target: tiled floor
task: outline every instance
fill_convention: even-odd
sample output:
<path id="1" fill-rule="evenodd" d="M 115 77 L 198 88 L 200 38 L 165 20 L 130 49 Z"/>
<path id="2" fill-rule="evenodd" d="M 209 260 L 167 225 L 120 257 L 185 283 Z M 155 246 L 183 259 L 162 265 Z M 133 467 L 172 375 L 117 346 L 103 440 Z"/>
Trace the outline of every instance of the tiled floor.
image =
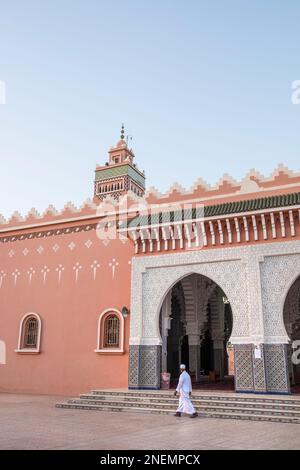
<path id="1" fill-rule="evenodd" d="M 115 449 L 248 449 L 300 449 L 300 425 L 209 419 L 200 418 L 192 420 L 187 417 L 178 418 L 164 415 L 147 415 L 136 413 L 114 413 L 55 409 L 55 403 L 65 399 L 61 397 L 55 397 L 28 395 L 0 394 L 0 449 L 96 449 L 100 450 Z"/>

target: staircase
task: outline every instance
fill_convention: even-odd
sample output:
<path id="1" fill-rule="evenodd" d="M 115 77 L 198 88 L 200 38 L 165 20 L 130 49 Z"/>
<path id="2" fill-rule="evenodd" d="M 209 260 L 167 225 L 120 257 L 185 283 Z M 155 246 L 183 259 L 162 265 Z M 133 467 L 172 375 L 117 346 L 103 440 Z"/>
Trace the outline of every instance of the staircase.
<path id="1" fill-rule="evenodd" d="M 201 393 L 200 391 L 193 393 L 192 400 L 198 412 L 200 417 L 207 417 L 227 419 L 235 419 L 289 423 L 300 424 L 300 397 L 272 396 L 243 395 L 231 393 Z M 99 411 L 134 412 L 158 414 L 174 414 L 178 405 L 178 397 L 174 397 L 173 391 L 125 391 L 93 390 L 91 393 L 82 395 L 78 398 L 70 399 L 66 402 L 56 404 L 56 408 L 92 410 Z"/>

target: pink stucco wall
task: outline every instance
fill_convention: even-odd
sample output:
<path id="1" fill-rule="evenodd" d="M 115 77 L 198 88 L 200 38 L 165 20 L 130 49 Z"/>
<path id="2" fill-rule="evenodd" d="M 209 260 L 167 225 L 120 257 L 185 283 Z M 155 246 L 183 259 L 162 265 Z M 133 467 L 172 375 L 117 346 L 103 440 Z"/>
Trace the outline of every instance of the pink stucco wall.
<path id="1" fill-rule="evenodd" d="M 61 235 L 37 239 L 0 244 L 1 269 L 6 273 L 0 289 L 0 339 L 6 343 L 6 365 L 0 365 L 0 391 L 13 391 L 35 393 L 72 395 L 85 392 L 92 388 L 126 387 L 128 383 L 128 348 L 130 316 L 125 319 L 125 353 L 120 355 L 108 354 L 102 355 L 96 353 L 98 319 L 101 312 L 108 308 L 120 309 L 124 306 L 130 308 L 130 262 L 133 248 L 131 244 L 113 240 L 106 246 L 96 237 L 96 231 L 92 231 Z M 41 353 L 32 355 L 16 353 L 20 320 L 29 311 L 40 315 L 42 322 Z M 91 265 L 96 259 L 100 265 L 94 281 Z M 65 267 L 59 284 L 56 268 L 59 264 Z M 74 266 L 78 261 L 82 267 L 76 283 Z M 41 270 L 45 265 L 50 269 L 45 284 Z M 15 286 L 12 273 L 16 268 L 21 273 Z M 35 270 L 30 285 L 28 271 L 31 266 Z M 40 255 L 36 250 L 40 245 L 45 249 Z M 114 258 L 116 264 L 114 276 L 111 264 Z M 85 244 L 86 240 L 93 241 L 89 249 Z M 60 247 L 57 251 L 52 250 L 55 243 Z M 76 246 L 71 250 L 69 246 L 72 241 Z M 27 255 L 22 254 L 24 249 L 29 250 Z M 14 256 L 9 256 L 10 250 L 14 250 Z"/>

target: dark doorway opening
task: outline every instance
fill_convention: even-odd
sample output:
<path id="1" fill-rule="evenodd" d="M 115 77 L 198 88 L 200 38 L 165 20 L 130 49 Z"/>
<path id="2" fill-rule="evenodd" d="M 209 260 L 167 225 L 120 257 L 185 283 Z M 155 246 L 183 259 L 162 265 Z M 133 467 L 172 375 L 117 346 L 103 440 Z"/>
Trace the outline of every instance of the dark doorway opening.
<path id="1" fill-rule="evenodd" d="M 212 390 L 234 390 L 233 350 L 229 342 L 233 324 L 230 302 L 221 288 L 210 279 L 197 274 L 192 274 L 178 282 L 168 293 L 168 304 L 162 307 L 160 322 L 161 334 L 163 339 L 162 372 L 167 372 L 171 374 L 171 385 L 176 385 L 180 373 L 180 363 L 185 364 L 193 382 L 193 388 Z"/>

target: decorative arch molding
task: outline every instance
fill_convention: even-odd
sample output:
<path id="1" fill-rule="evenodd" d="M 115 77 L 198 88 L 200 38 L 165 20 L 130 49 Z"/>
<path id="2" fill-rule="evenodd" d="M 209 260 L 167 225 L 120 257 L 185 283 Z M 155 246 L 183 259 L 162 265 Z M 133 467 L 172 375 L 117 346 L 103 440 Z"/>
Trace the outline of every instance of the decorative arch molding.
<path id="1" fill-rule="evenodd" d="M 168 291 L 179 281 L 192 274 L 200 274 L 212 280 L 224 291 L 231 303 L 233 314 L 233 326 L 232 341 L 236 337 L 239 341 L 243 338 L 245 343 L 249 341 L 250 321 L 247 302 L 244 301 L 247 296 L 247 285 L 246 272 L 241 258 L 223 259 L 216 252 L 222 250 L 214 250 L 214 254 L 208 251 L 169 255 L 135 258 L 132 264 L 132 298 L 130 340 L 130 344 L 152 344 L 161 345 L 161 340 L 159 330 L 159 317 L 161 306 Z M 239 290 L 235 287 L 239 284 Z"/>
<path id="2" fill-rule="evenodd" d="M 182 270 L 174 270 L 171 281 L 169 280 L 169 287 L 167 288 L 167 292 L 163 293 L 156 312 L 156 327 L 159 327 L 159 318 L 161 307 L 168 293 L 176 283 L 185 279 L 192 274 L 197 274 L 213 281 L 214 285 L 221 288 L 228 297 L 227 292 L 231 292 L 230 300 L 231 306 L 237 312 L 247 315 L 246 309 L 242 311 L 243 298 L 235 297 L 234 298 L 232 289 L 230 287 L 230 282 L 225 282 L 224 278 L 216 272 L 216 265 L 213 269 L 213 274 L 210 265 L 208 270 L 203 266 L 196 265 L 193 271 L 186 274 L 182 275 Z M 236 333 L 247 337 L 248 333 L 247 329 L 249 326 L 249 322 L 247 322 L 247 317 L 241 318 L 237 315 L 236 318 L 236 325 L 241 324 L 243 328 L 243 330 L 236 328 Z M 226 270 L 224 265 L 219 267 L 221 273 L 222 271 L 226 277 L 227 274 L 227 280 L 229 280 L 229 272 L 231 269 L 235 270 L 232 264 L 229 264 Z M 157 333 L 161 342 L 160 333 L 158 328 Z M 167 279 L 166 275 L 162 273 L 164 279 Z M 220 281 L 225 288 L 226 292 L 220 284 Z M 176 278 L 180 272 L 181 274 L 180 278 Z M 246 292 L 246 284 L 244 289 L 240 290 Z M 207 304 L 209 299 L 207 298 L 205 303 Z M 154 276 L 157 274 L 153 271 Z"/>
<path id="3" fill-rule="evenodd" d="M 293 329 L 296 322 L 300 320 L 300 275 L 294 282 L 290 288 L 286 296 L 283 313 L 284 319 L 284 323 L 287 333 L 289 337 L 290 341 L 293 341 Z"/>
<path id="4" fill-rule="evenodd" d="M 124 318 L 120 310 L 113 308 L 108 308 L 103 311 L 99 316 L 98 322 L 97 337 L 97 343 L 96 347 L 95 352 L 99 354 L 124 354 L 124 329 L 125 323 Z M 117 317 L 119 323 L 118 334 L 119 334 L 118 341 L 118 347 L 104 347 L 105 322 L 109 316 L 113 316 Z"/>
<path id="5" fill-rule="evenodd" d="M 36 313 L 32 312 L 29 312 L 24 315 L 21 319 L 19 328 L 18 345 L 17 350 L 16 348 L 15 352 L 23 354 L 36 354 L 40 353 L 41 335 L 42 324 L 40 316 Z M 27 322 L 30 318 L 35 318 L 37 321 L 36 344 L 36 346 L 31 348 L 29 347 L 25 347 L 24 344 L 24 337 L 26 324 Z"/>
<path id="6" fill-rule="evenodd" d="M 221 288 L 230 301 L 233 319 L 233 328 L 230 340 L 234 347 L 235 355 L 235 370 L 236 390 L 245 391 L 289 393 L 286 347 L 289 340 L 284 326 L 283 307 L 288 290 L 300 273 L 300 241 L 274 243 L 208 250 L 191 251 L 187 253 L 177 253 L 154 256 L 138 256 L 132 259 L 132 276 L 129 375 L 129 388 L 160 388 L 161 356 L 162 341 L 159 330 L 159 316 L 161 307 L 167 293 L 178 281 L 193 273 L 202 275 L 210 279 Z"/>
<path id="7" fill-rule="evenodd" d="M 285 254 L 287 255 L 265 257 L 264 261 L 261 265 L 262 298 L 264 314 L 264 323 L 266 342 L 275 343 L 289 343 L 289 339 L 284 322 L 284 305 L 288 294 L 293 284 L 300 275 L 300 251 L 293 253 Z"/>

